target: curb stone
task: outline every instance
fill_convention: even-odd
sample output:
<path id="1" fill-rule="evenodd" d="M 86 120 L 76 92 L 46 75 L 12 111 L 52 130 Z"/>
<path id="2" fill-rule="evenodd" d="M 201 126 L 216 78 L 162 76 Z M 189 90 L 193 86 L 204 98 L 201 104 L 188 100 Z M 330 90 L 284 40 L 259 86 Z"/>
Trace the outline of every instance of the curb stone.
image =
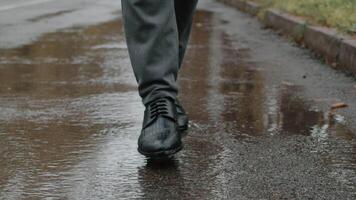
<path id="1" fill-rule="evenodd" d="M 350 39 L 346 39 L 341 43 L 339 59 L 340 61 L 340 65 L 341 69 L 347 71 L 351 72 L 355 77 L 356 75 L 356 40 Z"/>
<path id="2" fill-rule="evenodd" d="M 296 42 L 300 44 L 304 43 L 306 47 L 310 48 L 319 55 L 325 58 L 326 63 L 334 65 L 337 64 L 338 68 L 356 77 L 356 40 L 353 39 L 346 36 L 343 36 L 334 29 L 318 26 L 310 26 L 303 20 L 298 17 L 273 9 L 269 9 L 265 12 L 265 16 L 262 21 L 266 26 L 275 29 L 280 30 L 284 35 L 292 37 Z M 260 12 L 262 7 L 257 3 L 249 1 L 237 0 L 216 0 L 236 8 L 244 12 L 246 12 L 254 16 Z"/>
<path id="3" fill-rule="evenodd" d="M 322 55 L 325 59 L 326 63 L 331 64 L 331 63 L 335 63 L 339 61 L 339 55 L 340 51 L 341 43 L 343 39 L 336 31 L 328 28 L 316 26 L 307 26 L 304 35 L 304 42 L 307 47 L 314 50 L 317 54 Z"/>
<path id="4" fill-rule="evenodd" d="M 247 2 L 239 0 L 217 0 L 219 1 L 233 7 L 238 8 L 238 9 L 243 11 L 254 16 L 255 15 L 257 15 L 261 8 L 259 4 L 252 2 Z"/>
<path id="5" fill-rule="evenodd" d="M 306 22 L 303 20 L 294 16 L 288 14 L 282 13 L 277 10 L 271 9 L 270 9 L 266 11 L 265 16 L 264 22 L 267 26 L 275 29 L 279 29 L 281 31 L 286 35 L 291 36 L 297 43 L 301 43 L 304 37 L 304 35 L 306 27 Z"/>
<path id="6" fill-rule="evenodd" d="M 217 0 L 219 1 L 230 6 L 232 6 L 239 9 L 240 10 L 244 11 L 245 10 L 244 6 L 245 8 L 245 2 L 240 1 L 228 0 Z"/>
<path id="7" fill-rule="evenodd" d="M 257 15 L 261 8 L 259 4 L 252 2 L 248 2 L 250 1 L 246 2 L 245 7 L 246 12 L 250 13 L 252 15 Z"/>

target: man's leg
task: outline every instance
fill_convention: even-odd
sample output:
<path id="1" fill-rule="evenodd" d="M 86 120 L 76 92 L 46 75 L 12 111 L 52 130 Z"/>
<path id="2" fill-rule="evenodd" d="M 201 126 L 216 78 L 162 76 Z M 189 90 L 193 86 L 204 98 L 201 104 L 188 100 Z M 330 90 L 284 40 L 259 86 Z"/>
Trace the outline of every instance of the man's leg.
<path id="1" fill-rule="evenodd" d="M 179 40 L 179 67 L 181 67 L 190 35 L 193 19 L 194 12 L 197 4 L 198 0 L 174 0 L 175 8 L 176 19 L 177 23 Z M 178 116 L 178 122 L 179 128 L 182 132 L 183 131 L 187 130 L 188 128 L 189 121 L 186 113 L 183 107 L 178 100 L 176 100 L 176 104 Z"/>
<path id="2" fill-rule="evenodd" d="M 145 105 L 156 98 L 163 97 L 170 97 L 175 99 L 177 94 L 177 85 L 176 81 L 179 65 L 179 57 L 178 34 L 174 3 L 174 0 L 122 0 L 122 7 L 124 23 L 129 52 L 134 72 L 139 85 L 139 93 Z"/>
<path id="3" fill-rule="evenodd" d="M 189 38 L 191 30 L 194 12 L 197 4 L 198 0 L 174 0 L 175 6 L 175 11 L 178 30 L 179 38 L 179 67 L 181 66 L 185 53 Z"/>
<path id="4" fill-rule="evenodd" d="M 142 154 L 151 157 L 166 156 L 174 154 L 182 149 L 181 135 L 178 128 L 177 111 L 175 104 L 177 93 L 177 85 L 176 83 L 179 66 L 179 48 L 178 31 L 175 13 L 174 0 L 122 0 L 123 16 L 127 42 L 130 56 L 135 75 L 139 85 L 139 92 L 146 107 L 143 123 L 143 127 L 138 142 L 138 151 Z"/>

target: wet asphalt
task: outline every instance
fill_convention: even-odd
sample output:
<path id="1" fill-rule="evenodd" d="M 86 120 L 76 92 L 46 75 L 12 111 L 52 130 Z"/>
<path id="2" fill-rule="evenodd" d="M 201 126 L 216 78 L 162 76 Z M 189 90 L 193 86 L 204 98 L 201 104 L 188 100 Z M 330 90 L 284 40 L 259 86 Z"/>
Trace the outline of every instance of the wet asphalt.
<path id="1" fill-rule="evenodd" d="M 191 122 L 190 127 L 184 140 L 185 149 L 172 159 L 160 161 L 148 160 L 136 151 L 144 108 L 138 95 L 124 39 L 119 3 L 107 0 L 105 6 L 78 1 L 49 2 L 0 11 L 0 109 L 0 199 L 268 199 L 354 199 L 356 194 L 356 83 L 354 79 L 323 64 L 307 50 L 296 47 L 292 42 L 261 26 L 256 19 L 212 1 L 201 1 L 195 19 L 191 41 L 184 64 L 179 77 L 180 92 L 179 97 L 188 112 Z M 18 9 L 27 10 L 17 17 L 21 24 L 14 21 L 4 28 L 5 17 L 11 18 Z M 345 102 L 348 108 L 331 110 L 331 104 Z M 25 30 L 29 28 L 28 34 L 10 34 L 10 30 Z M 100 12 L 94 12 L 96 7 L 100 7 Z M 72 17 L 75 22 L 68 22 Z"/>

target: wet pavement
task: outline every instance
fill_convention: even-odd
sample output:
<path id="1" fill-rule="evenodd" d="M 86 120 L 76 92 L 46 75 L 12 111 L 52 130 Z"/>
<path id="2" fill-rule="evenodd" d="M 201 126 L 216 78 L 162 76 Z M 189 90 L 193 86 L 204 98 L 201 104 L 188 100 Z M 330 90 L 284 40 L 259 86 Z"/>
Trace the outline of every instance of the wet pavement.
<path id="1" fill-rule="evenodd" d="M 354 199 L 356 195 L 356 141 L 355 116 L 356 90 L 354 80 L 325 66 L 317 60 L 313 59 L 310 52 L 297 48 L 292 44 L 260 26 L 255 19 L 214 2 L 205 1 L 200 3 L 196 16 L 190 46 L 179 79 L 181 100 L 189 114 L 191 125 L 184 140 L 185 149 L 172 160 L 158 161 L 147 160 L 136 151 L 144 109 L 137 94 L 135 82 L 122 33 L 122 23 L 120 17 L 100 23 L 58 30 L 41 36 L 36 41 L 13 48 L 0 49 L 0 199 L 125 199 L 129 198 L 146 199 Z M 350 106 L 342 110 L 330 111 L 330 105 L 341 100 Z M 34 22 L 60 15 L 56 12 L 40 18 L 32 18 Z"/>

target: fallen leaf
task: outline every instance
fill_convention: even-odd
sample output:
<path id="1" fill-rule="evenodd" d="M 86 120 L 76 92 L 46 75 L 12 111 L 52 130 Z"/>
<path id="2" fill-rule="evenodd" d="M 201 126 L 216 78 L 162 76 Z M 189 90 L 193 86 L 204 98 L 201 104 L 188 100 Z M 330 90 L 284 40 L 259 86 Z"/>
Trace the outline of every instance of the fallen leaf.
<path id="1" fill-rule="evenodd" d="M 290 82 L 286 81 L 282 81 L 282 84 L 288 86 L 293 86 L 294 84 Z"/>
<path id="2" fill-rule="evenodd" d="M 337 68 L 337 63 L 333 62 L 332 64 L 331 62 L 331 67 L 333 68 Z"/>
<path id="3" fill-rule="evenodd" d="M 329 120 L 333 118 L 335 114 L 334 115 L 333 111 L 329 111 L 331 112 L 328 112 L 328 116 Z"/>
<path id="4" fill-rule="evenodd" d="M 348 106 L 346 103 L 340 102 L 338 103 L 336 103 L 331 106 L 331 109 L 337 109 L 349 107 Z"/>
<path id="5" fill-rule="evenodd" d="M 199 28 L 203 26 L 203 24 L 201 23 L 196 23 L 196 27 L 200 27 Z"/>

